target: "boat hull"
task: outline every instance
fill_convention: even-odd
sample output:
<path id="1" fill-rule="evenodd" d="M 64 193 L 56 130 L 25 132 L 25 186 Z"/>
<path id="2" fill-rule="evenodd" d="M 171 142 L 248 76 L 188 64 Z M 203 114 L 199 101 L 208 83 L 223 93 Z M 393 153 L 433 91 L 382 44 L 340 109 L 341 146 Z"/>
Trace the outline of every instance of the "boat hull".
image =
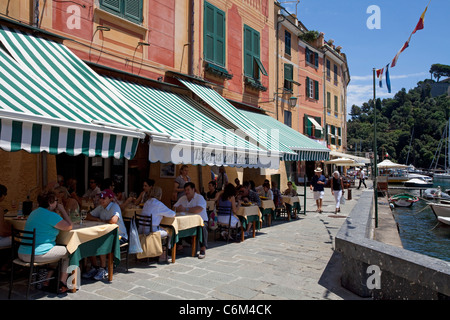
<path id="1" fill-rule="evenodd" d="M 450 218 L 450 205 L 446 204 L 433 203 L 429 203 L 429 205 L 431 208 L 436 217 L 436 218 L 441 217 L 445 217 Z"/>
<path id="2" fill-rule="evenodd" d="M 405 187 L 423 188 L 429 188 L 433 187 L 433 183 L 422 183 L 408 182 L 408 181 L 404 183 Z"/>
<path id="3" fill-rule="evenodd" d="M 438 222 L 439 221 L 447 225 L 450 225 L 450 217 L 443 217 L 439 216 L 438 218 Z"/>
<path id="4" fill-rule="evenodd" d="M 415 196 L 407 194 L 397 194 L 399 195 L 395 195 L 389 198 L 389 202 L 394 204 L 395 206 L 400 207 L 409 207 L 419 200 L 419 198 Z"/>

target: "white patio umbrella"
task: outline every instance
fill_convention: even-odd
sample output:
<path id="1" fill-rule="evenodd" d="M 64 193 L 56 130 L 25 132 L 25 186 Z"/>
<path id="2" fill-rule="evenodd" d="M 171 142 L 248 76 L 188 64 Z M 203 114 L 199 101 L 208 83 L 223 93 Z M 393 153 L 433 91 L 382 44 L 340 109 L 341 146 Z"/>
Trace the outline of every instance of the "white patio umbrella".
<path id="1" fill-rule="evenodd" d="M 342 166 L 347 167 L 354 166 L 358 163 L 355 160 L 347 158 L 339 158 L 331 160 L 325 162 L 325 164 L 333 164 L 337 166 Z"/>
<path id="2" fill-rule="evenodd" d="M 393 162 L 389 160 L 385 160 L 378 164 L 377 165 L 378 169 L 404 169 L 408 167 L 407 165 L 398 164 Z"/>

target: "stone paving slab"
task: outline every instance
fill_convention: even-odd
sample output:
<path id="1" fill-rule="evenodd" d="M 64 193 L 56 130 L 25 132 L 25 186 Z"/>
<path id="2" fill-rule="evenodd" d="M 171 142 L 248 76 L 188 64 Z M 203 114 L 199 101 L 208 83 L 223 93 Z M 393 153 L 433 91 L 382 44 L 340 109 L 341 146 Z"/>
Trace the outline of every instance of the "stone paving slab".
<path id="1" fill-rule="evenodd" d="M 131 256 L 129 273 L 126 273 L 122 265 L 115 270 L 113 281 L 89 281 L 82 278 L 81 287 L 76 293 L 63 294 L 58 296 L 37 290 L 32 290 L 31 299 L 54 300 L 178 300 L 279 300 L 357 300 L 362 299 L 341 287 L 339 282 L 340 272 L 339 254 L 334 252 L 334 238 L 358 199 L 362 192 L 374 192 L 370 189 L 352 189 L 352 200 L 348 200 L 342 207 L 338 216 L 334 215 L 334 200 L 329 189 L 325 191 L 325 202 L 323 214 L 316 213 L 316 206 L 311 193 L 307 188 L 307 214 L 299 216 L 297 220 L 286 221 L 276 220 L 271 227 L 263 227 L 255 238 L 248 238 L 243 242 L 239 243 L 210 240 L 205 260 L 190 256 L 190 248 L 186 248 L 185 255 L 177 255 L 176 264 L 137 262 Z M 7 299 L 8 279 L 0 278 L 0 299 Z M 24 284 L 17 284 L 14 290 L 13 299 L 24 299 Z"/>

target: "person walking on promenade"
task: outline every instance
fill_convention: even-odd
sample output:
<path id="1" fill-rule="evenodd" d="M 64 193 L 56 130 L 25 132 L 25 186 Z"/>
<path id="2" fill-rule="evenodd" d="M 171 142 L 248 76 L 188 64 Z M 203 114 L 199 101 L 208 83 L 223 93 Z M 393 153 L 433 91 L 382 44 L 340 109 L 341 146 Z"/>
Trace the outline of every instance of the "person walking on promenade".
<path id="1" fill-rule="evenodd" d="M 340 210 L 341 197 L 343 196 L 344 192 L 343 180 L 338 171 L 334 171 L 331 184 L 331 192 L 333 196 L 334 194 L 336 205 L 335 210 L 335 214 L 336 214 L 341 211 Z"/>
<path id="2" fill-rule="evenodd" d="M 326 178 L 322 173 L 322 168 L 318 168 L 314 171 L 316 175 L 312 178 L 310 188 L 314 193 L 314 200 L 316 201 L 317 207 L 317 211 L 315 212 L 323 213 L 322 206 L 324 194 L 324 187 L 326 183 Z"/>
<path id="3" fill-rule="evenodd" d="M 365 183 L 366 176 L 364 170 L 361 170 L 360 173 L 359 177 L 360 179 L 359 185 L 357 189 L 360 189 L 362 183 L 363 185 L 364 183 L 364 187 L 367 188 L 367 187 Z"/>

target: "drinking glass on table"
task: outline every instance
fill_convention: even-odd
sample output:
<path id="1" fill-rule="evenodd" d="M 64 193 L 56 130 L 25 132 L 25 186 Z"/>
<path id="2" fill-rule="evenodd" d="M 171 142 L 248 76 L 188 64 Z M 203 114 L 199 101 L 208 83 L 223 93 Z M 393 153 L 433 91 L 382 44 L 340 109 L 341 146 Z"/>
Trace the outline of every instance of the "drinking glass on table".
<path id="1" fill-rule="evenodd" d="M 11 207 L 13 212 L 17 212 L 17 202 L 16 200 L 12 200 L 11 203 Z"/>
<path id="2" fill-rule="evenodd" d="M 80 215 L 80 219 L 81 217 L 80 221 L 80 225 L 84 223 L 82 222 L 86 219 L 87 215 L 87 210 L 81 210 Z"/>

